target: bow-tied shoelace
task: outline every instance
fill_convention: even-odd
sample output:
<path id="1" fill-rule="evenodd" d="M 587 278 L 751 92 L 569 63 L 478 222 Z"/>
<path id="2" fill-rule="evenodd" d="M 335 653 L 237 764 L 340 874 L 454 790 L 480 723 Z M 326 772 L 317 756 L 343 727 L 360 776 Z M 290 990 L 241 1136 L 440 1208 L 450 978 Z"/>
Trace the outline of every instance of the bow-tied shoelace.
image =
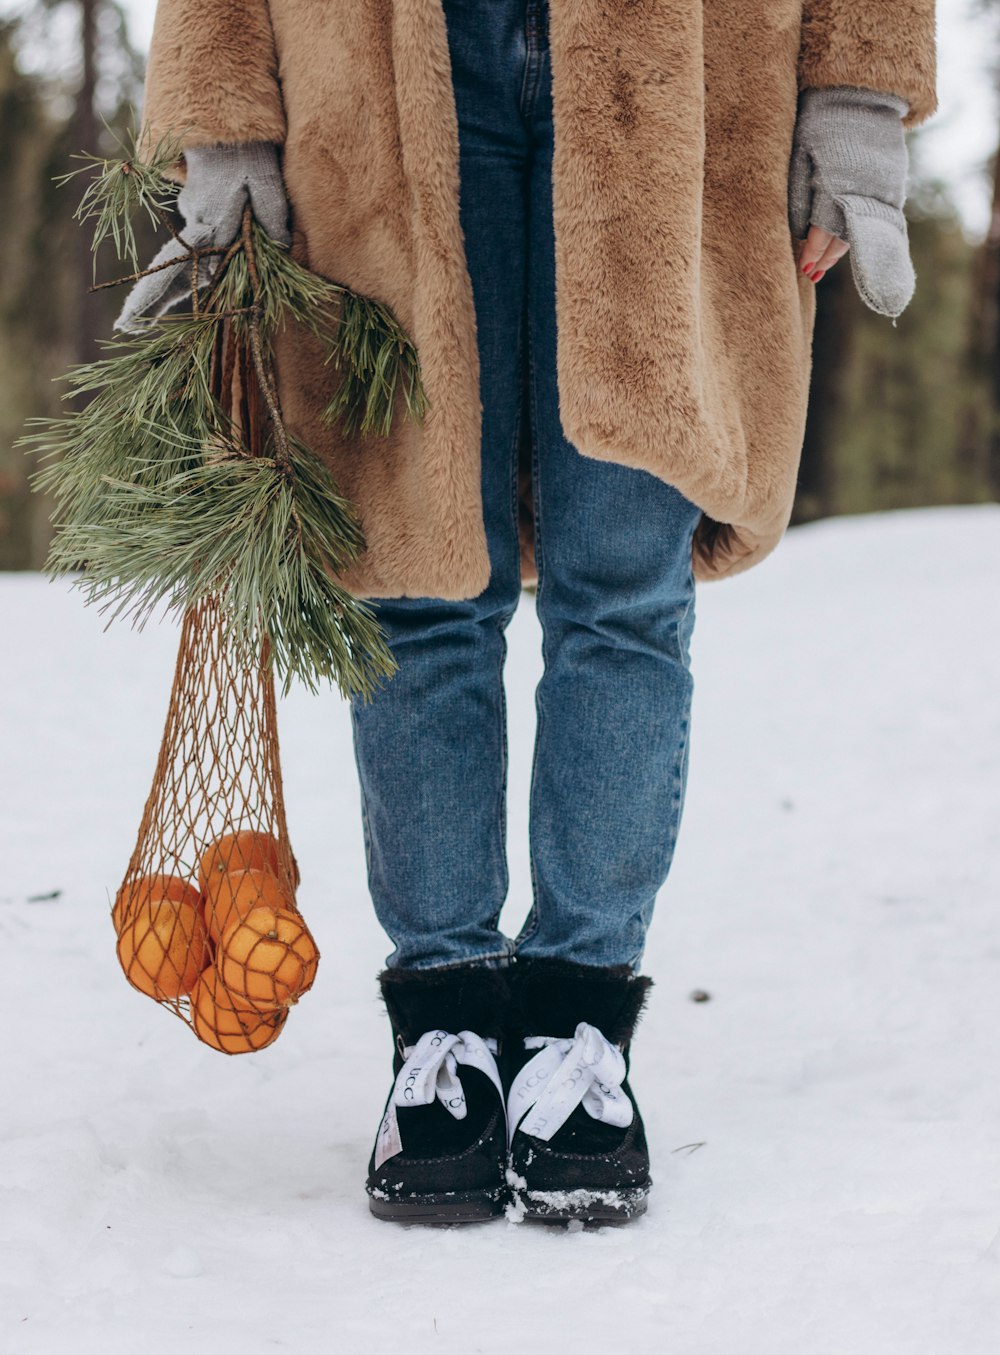
<path id="1" fill-rule="evenodd" d="M 436 1098 L 455 1119 L 465 1119 L 467 1112 L 465 1093 L 458 1075 L 458 1065 L 474 1068 L 486 1075 L 494 1085 L 503 1104 L 503 1091 L 495 1057 L 497 1042 L 492 1039 L 483 1039 L 472 1031 L 464 1030 L 456 1034 L 441 1030 L 430 1030 L 422 1035 L 414 1046 L 408 1046 L 403 1049 L 404 1062 L 398 1073 L 378 1135 L 375 1164 L 376 1169 L 386 1160 L 402 1151 L 397 1109 L 432 1104 Z"/>
<path id="2" fill-rule="evenodd" d="M 516 1129 L 544 1141 L 549 1141 L 580 1104 L 592 1118 L 625 1129 L 633 1120 L 633 1105 L 621 1086 L 626 1074 L 625 1059 L 620 1049 L 609 1042 L 597 1027 L 581 1021 L 577 1026 L 573 1038 L 527 1037 L 524 1048 L 539 1050 L 522 1068 L 513 1082 L 508 1099 L 508 1133 L 511 1140 Z"/>

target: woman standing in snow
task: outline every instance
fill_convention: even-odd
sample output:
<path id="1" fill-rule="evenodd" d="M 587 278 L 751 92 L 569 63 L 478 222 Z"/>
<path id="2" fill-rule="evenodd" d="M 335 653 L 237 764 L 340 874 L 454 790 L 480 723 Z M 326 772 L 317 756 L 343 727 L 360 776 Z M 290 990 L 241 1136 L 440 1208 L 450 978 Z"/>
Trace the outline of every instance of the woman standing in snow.
<path id="1" fill-rule="evenodd" d="M 394 949 L 380 981 L 395 1037 L 394 1084 L 368 1169 L 372 1212 L 403 1221 L 463 1221 L 500 1213 L 509 1199 L 530 1216 L 628 1219 L 644 1211 L 651 1179 L 642 1121 L 626 1075 L 630 1043 L 650 980 L 639 973 L 648 925 L 676 843 L 686 781 L 695 582 L 736 574 L 773 550 L 789 522 L 805 419 L 816 282 L 847 250 L 863 300 L 887 316 L 902 312 L 914 288 L 903 215 L 907 128 L 934 110 L 934 0 L 174 0 L 159 0 L 144 109 L 151 137 L 181 137 L 188 240 L 209 243 L 248 195 L 262 224 L 310 268 L 389 304 L 416 344 L 431 409 L 422 425 L 400 420 L 390 436 L 358 442 L 320 422 L 331 376 L 311 335 L 286 331 L 277 346 L 280 393 L 290 428 L 321 453 L 360 512 L 368 549 L 340 582 L 376 604 L 400 670 L 371 703 L 351 706 L 371 893 Z M 506 891 L 504 633 L 526 582 L 535 581 L 545 644 L 531 790 L 532 907 L 516 940 L 497 930 Z M 189 287 L 185 265 L 141 280 L 118 323 L 126 328 L 173 305 Z"/>

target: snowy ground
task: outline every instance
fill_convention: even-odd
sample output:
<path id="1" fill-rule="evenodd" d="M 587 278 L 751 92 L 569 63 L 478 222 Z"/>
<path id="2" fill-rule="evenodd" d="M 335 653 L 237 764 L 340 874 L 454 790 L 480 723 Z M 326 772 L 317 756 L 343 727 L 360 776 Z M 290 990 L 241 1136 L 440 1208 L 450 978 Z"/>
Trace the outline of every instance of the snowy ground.
<path id="1" fill-rule="evenodd" d="M 372 982 L 388 948 L 369 911 L 347 709 L 336 695 L 292 697 L 281 710 L 291 831 L 304 876 L 299 899 L 324 952 L 318 982 L 275 1047 L 259 1057 L 223 1059 L 127 985 L 117 969 L 103 891 L 123 873 L 152 769 L 174 657 L 174 632 L 108 631 L 75 593 L 30 576 L 0 576 L 2 767 L 0 782 L 0 926 L 5 1024 L 0 1101 L 0 1349 L 7 1355 L 317 1352 L 665 1351 L 677 1355 L 992 1355 L 1000 1349 L 1000 508 L 984 507 L 836 521 L 794 531 L 775 558 L 745 578 L 701 589 L 695 646 L 696 722 L 687 819 L 646 957 L 657 989 L 634 1053 L 635 1081 L 653 1139 L 655 1187 L 648 1216 L 628 1229 L 570 1233 L 498 1222 L 459 1230 L 400 1229 L 369 1218 L 361 1179 L 387 1084 L 389 1043 Z M 510 630 L 512 928 L 527 904 L 526 801 L 539 635 L 528 595 Z"/>

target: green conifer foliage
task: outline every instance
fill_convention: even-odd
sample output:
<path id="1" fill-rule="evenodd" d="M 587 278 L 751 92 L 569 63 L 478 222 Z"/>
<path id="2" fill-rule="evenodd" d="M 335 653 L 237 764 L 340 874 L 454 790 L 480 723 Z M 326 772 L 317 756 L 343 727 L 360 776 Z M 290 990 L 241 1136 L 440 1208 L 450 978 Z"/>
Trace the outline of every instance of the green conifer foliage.
<path id="1" fill-rule="evenodd" d="M 105 341 L 100 360 L 72 369 L 67 377 L 71 413 L 37 420 L 23 444 L 41 455 L 33 486 L 52 494 L 57 528 L 45 569 L 51 577 L 80 572 L 77 581 L 88 599 L 140 626 L 162 606 L 179 615 L 206 596 L 218 596 L 228 643 L 253 664 L 265 648 L 286 688 L 297 677 L 313 690 L 329 680 L 366 700 L 397 667 L 372 609 L 330 578 L 355 561 L 365 545 L 361 523 L 320 459 L 284 426 L 271 355 L 271 343 L 280 325 L 303 325 L 327 348 L 332 398 L 323 415 L 352 435 L 387 434 L 395 417 L 422 418 L 427 408 L 414 347 L 387 307 L 305 269 L 263 232 L 246 206 L 240 235 L 226 250 L 191 250 L 192 310 L 144 322 L 143 333 Z M 164 173 L 177 159 L 178 147 L 162 143 L 143 161 L 132 143 L 116 161 L 86 161 L 98 167 L 77 214 L 94 225 L 95 249 L 107 239 L 134 271 L 104 288 L 140 277 L 132 220 L 145 211 L 175 233 L 168 209 L 177 187 Z M 206 254 L 214 254 L 212 281 L 199 291 L 195 281 Z"/>

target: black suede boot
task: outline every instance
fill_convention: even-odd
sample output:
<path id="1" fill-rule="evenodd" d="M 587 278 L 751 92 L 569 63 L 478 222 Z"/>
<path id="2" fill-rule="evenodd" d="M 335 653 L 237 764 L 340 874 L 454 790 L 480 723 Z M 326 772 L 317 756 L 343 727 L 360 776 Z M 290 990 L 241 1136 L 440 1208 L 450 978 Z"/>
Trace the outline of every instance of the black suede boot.
<path id="1" fill-rule="evenodd" d="M 428 970 L 387 969 L 378 977 L 395 1041 L 393 1068 L 395 1079 L 369 1165 L 367 1188 L 372 1213 L 381 1218 L 410 1223 L 451 1223 L 481 1220 L 502 1213 L 506 1198 L 506 1124 L 502 1088 L 495 1060 L 507 1020 L 508 990 L 506 971 L 480 966 L 459 966 Z"/>
<path id="2" fill-rule="evenodd" d="M 578 1220 L 623 1223 L 645 1212 L 651 1182 L 644 1125 L 628 1081 L 629 1045 L 652 981 L 634 974 L 630 967 L 598 968 L 557 960 L 516 961 L 511 968 L 511 1010 L 505 1062 L 512 1136 L 508 1180 L 512 1195 L 507 1216 L 552 1221 Z"/>

